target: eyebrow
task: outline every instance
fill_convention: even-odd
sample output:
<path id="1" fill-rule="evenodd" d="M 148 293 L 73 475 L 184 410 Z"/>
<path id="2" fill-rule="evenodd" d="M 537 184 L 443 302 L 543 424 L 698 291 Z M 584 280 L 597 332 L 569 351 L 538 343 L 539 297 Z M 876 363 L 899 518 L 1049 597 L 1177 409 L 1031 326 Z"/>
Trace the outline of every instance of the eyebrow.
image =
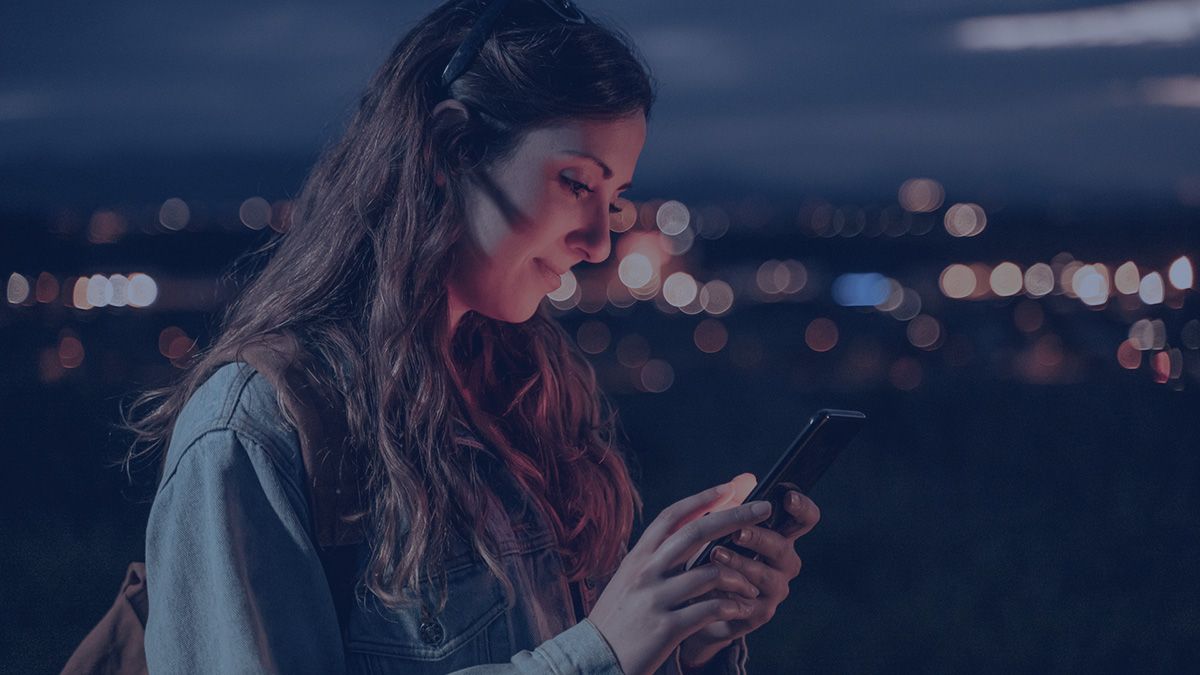
<path id="1" fill-rule="evenodd" d="M 613 172 L 610 167 L 601 160 L 593 155 L 582 151 L 568 149 L 561 151 L 565 154 L 586 158 L 592 160 L 602 169 L 604 178 L 609 179 L 613 176 Z M 625 184 L 618 187 L 617 190 L 625 190 L 632 187 L 632 182 L 626 182 Z"/>

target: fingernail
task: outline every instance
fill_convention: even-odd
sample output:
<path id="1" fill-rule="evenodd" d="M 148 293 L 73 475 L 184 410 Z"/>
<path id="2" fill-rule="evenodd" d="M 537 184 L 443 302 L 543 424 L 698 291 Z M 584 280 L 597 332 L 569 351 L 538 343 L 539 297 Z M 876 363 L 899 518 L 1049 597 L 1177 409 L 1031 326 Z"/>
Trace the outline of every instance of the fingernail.
<path id="1" fill-rule="evenodd" d="M 738 531 L 736 535 L 735 540 L 740 543 L 748 541 L 750 537 L 750 534 L 748 530 L 743 529 Z"/>
<path id="2" fill-rule="evenodd" d="M 763 516 L 768 514 L 771 509 L 771 503 L 764 501 L 760 501 L 752 506 L 752 513 L 756 516 Z"/>
<path id="3" fill-rule="evenodd" d="M 720 548 L 716 548 L 713 553 L 713 557 L 718 561 L 724 564 L 728 564 L 731 559 L 730 554 L 725 550 Z"/>
<path id="4" fill-rule="evenodd" d="M 799 494 L 795 492 L 791 492 L 788 497 L 789 505 L 793 507 L 796 507 L 800 505 L 800 498 Z"/>

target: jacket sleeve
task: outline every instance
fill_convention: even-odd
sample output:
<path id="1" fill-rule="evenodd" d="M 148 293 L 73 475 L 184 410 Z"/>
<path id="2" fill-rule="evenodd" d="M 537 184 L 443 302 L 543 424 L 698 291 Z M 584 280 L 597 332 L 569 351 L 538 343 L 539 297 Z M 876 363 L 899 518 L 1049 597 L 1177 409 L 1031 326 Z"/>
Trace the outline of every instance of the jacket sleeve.
<path id="1" fill-rule="evenodd" d="M 161 483 L 149 517 L 146 550 L 147 588 L 150 608 L 145 635 L 146 658 L 151 673 L 344 673 L 346 668 L 337 618 L 321 564 L 307 527 L 308 509 L 302 490 L 274 466 L 263 445 L 247 435 L 227 429 L 209 430 L 186 448 Z M 455 672 L 466 675 L 623 675 L 618 660 L 601 633 L 586 619 L 531 649 L 518 652 L 506 663 L 484 664 Z"/>
<path id="2" fill-rule="evenodd" d="M 698 671 L 684 671 L 680 662 L 680 650 L 677 646 L 671 656 L 658 670 L 655 675 L 690 675 L 694 673 L 698 675 L 747 675 L 748 650 L 746 644 L 745 636 L 741 636 L 731 642 L 728 646 L 717 652 L 704 668 Z"/>
<path id="3" fill-rule="evenodd" d="M 533 650 L 523 650 L 515 654 L 508 663 L 487 664 L 455 671 L 449 675 L 624 675 L 620 665 L 613 651 L 597 628 L 587 618 L 546 641 Z"/>
<path id="4" fill-rule="evenodd" d="M 302 490 L 275 468 L 263 445 L 231 429 L 212 429 L 196 438 L 169 467 L 151 509 L 146 542 L 146 575 L 150 610 L 145 635 L 146 658 L 151 673 L 342 673 L 345 667 L 336 615 L 323 570 L 307 529 L 307 510 Z"/>

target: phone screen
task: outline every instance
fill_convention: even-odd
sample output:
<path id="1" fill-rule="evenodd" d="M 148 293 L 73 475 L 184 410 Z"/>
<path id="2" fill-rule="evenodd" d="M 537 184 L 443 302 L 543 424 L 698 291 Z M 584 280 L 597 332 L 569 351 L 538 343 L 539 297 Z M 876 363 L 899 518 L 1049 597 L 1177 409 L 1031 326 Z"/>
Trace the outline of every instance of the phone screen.
<path id="1" fill-rule="evenodd" d="M 796 438 L 771 469 L 742 502 L 767 500 L 773 503 L 772 514 L 758 526 L 779 530 L 788 517 L 783 501 L 789 491 L 796 490 L 807 495 L 841 451 L 849 444 L 865 423 L 866 416 L 859 411 L 823 409 L 816 412 Z M 708 543 L 687 565 L 686 569 L 708 562 L 712 549 L 720 545 L 753 559 L 759 558 L 757 552 L 734 545 L 731 534 Z"/>

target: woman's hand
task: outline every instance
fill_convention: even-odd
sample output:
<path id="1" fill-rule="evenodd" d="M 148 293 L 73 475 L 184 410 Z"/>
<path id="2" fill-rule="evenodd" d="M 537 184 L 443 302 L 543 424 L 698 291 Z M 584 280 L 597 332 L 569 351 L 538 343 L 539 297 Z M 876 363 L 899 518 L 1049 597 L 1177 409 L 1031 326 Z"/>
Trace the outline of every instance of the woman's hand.
<path id="1" fill-rule="evenodd" d="M 755 598 L 742 598 L 753 607 L 746 616 L 712 622 L 688 637 L 681 644 L 680 662 L 687 669 L 699 668 L 733 640 L 760 627 L 773 617 L 778 606 L 789 594 L 789 582 L 799 574 L 801 561 L 794 547 L 795 541 L 813 528 L 820 519 L 819 509 L 811 499 L 796 491 L 790 491 L 785 498 L 784 503 L 789 517 L 780 532 L 761 527 L 751 526 L 741 530 L 749 535 L 745 540 L 737 539 L 734 543 L 761 554 L 761 560 L 753 560 L 723 547 L 714 548 L 714 562 L 700 567 L 714 566 L 735 570 L 750 581 L 760 592 Z M 728 554 L 728 562 L 722 562 L 717 554 L 720 550 Z"/>
<path id="2" fill-rule="evenodd" d="M 732 486 L 727 483 L 680 500 L 665 509 L 648 526 L 636 544 L 625 556 L 587 617 L 608 641 L 626 675 L 641 675 L 653 672 L 667 659 L 684 638 L 706 625 L 719 625 L 749 616 L 754 607 L 749 600 L 760 593 L 752 583 L 732 566 L 704 565 L 683 572 L 684 563 L 709 541 L 762 521 L 770 515 L 770 502 L 757 501 L 700 517 L 732 495 Z M 693 599 L 711 591 L 724 591 L 729 593 L 688 604 Z"/>

